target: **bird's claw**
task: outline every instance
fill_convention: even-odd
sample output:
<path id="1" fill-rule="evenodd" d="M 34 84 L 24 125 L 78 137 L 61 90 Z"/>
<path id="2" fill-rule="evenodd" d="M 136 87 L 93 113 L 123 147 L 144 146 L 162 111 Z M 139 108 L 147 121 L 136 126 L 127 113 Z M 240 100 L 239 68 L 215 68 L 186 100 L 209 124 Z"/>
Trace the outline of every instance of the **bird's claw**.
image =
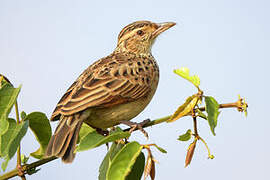
<path id="1" fill-rule="evenodd" d="M 147 139 L 149 138 L 148 134 L 143 128 L 143 126 L 149 122 L 150 122 L 150 119 L 147 119 L 139 123 L 128 121 L 122 121 L 121 123 L 126 125 L 130 127 L 129 132 L 130 133 L 131 133 L 136 130 L 137 130 L 137 129 L 141 131 Z"/>

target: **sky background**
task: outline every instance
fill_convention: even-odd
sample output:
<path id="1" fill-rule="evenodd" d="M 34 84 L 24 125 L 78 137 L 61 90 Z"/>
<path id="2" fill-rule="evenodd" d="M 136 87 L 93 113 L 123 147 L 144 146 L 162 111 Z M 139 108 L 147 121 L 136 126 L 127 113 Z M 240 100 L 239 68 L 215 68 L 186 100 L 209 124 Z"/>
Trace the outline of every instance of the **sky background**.
<path id="1" fill-rule="evenodd" d="M 19 109 L 29 113 L 35 111 L 43 111 L 49 117 L 58 101 L 65 91 L 85 68 L 100 58 L 110 54 L 115 49 L 118 32 L 126 25 L 137 20 L 149 20 L 155 22 L 175 21 L 177 25 L 164 33 L 156 40 L 152 53 L 158 62 L 161 74 L 159 87 L 152 101 L 146 109 L 132 121 L 139 121 L 149 118 L 154 119 L 170 115 L 190 95 L 196 93 L 196 89 L 189 83 L 173 73 L 173 69 L 185 66 L 201 77 L 201 88 L 205 94 L 213 96 L 221 103 L 232 102 L 236 101 L 238 94 L 246 98 L 249 105 L 249 113 L 247 118 L 242 114 L 233 109 L 222 110 L 218 123 L 215 138 L 211 133 L 207 123 L 202 120 L 198 125 L 200 135 L 206 140 L 212 152 L 216 156 L 214 160 L 207 160 L 207 152 L 201 141 L 197 146 L 192 163 L 188 168 L 184 168 L 185 155 L 188 144 L 177 141 L 178 136 L 193 126 L 191 118 L 184 118 L 174 123 L 157 125 L 146 129 L 150 136 L 148 141 L 139 133 L 134 133 L 132 139 L 137 140 L 142 144 L 155 143 L 166 149 L 169 153 L 165 154 L 154 151 L 154 157 L 161 163 L 156 166 L 156 180 L 171 179 L 197 179 L 220 180 L 237 179 L 252 180 L 256 179 L 265 180 L 270 179 L 269 170 L 270 155 L 269 132 L 270 121 L 268 116 L 269 108 L 269 87 L 270 33 L 270 1 L 264 0 L 217 0 L 161 1 L 157 0 L 127 1 L 122 0 L 106 1 L 102 0 L 96 1 L 46 0 L 42 1 L 30 0 L 0 0 L 0 72 L 9 78 L 15 86 L 23 85 L 19 98 Z M 75 161 L 71 164 L 66 165 L 59 160 L 43 165 L 38 173 L 27 177 L 27 179 L 64 179 L 68 180 L 77 179 L 97 179 L 99 166 L 106 152 L 106 147 L 102 146 L 96 149 L 77 154 Z M 28 154 L 36 150 L 38 146 L 29 130 L 23 141 L 22 153 Z M 16 166 L 14 158 L 6 170 L 11 170 Z"/>

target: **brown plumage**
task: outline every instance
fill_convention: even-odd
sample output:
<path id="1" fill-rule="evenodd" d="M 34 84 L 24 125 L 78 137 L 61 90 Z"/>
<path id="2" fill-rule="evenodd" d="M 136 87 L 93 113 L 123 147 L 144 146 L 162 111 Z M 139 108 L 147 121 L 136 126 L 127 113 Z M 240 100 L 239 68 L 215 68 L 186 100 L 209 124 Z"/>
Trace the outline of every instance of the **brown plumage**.
<path id="1" fill-rule="evenodd" d="M 104 129 L 115 126 L 123 121 L 127 121 L 135 117 L 145 108 L 152 98 L 157 88 L 159 77 L 159 71 L 158 66 L 151 53 L 151 47 L 156 37 L 162 32 L 175 25 L 175 23 L 162 23 L 158 24 L 148 21 L 137 21 L 123 28 L 118 37 L 118 43 L 114 52 L 110 55 L 95 62 L 83 72 L 62 97 L 56 107 L 51 117 L 51 121 L 60 120 L 58 126 L 47 147 L 46 156 L 54 156 L 61 157 L 63 161 L 67 163 L 72 162 L 75 156 L 74 151 L 78 137 L 79 131 L 83 122 L 94 128 Z"/>

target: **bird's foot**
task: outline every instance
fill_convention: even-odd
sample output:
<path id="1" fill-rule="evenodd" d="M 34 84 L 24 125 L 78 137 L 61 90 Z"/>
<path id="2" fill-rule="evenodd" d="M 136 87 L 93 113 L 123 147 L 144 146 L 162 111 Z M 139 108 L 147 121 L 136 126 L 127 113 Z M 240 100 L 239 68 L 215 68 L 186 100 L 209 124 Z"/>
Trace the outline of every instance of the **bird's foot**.
<path id="1" fill-rule="evenodd" d="M 130 133 L 131 133 L 136 130 L 137 130 L 137 129 L 141 131 L 148 140 L 148 136 L 149 137 L 147 132 L 143 129 L 143 126 L 149 122 L 150 122 L 150 119 L 147 119 L 139 123 L 128 121 L 122 121 L 121 123 L 126 125 L 130 127 L 129 132 Z"/>

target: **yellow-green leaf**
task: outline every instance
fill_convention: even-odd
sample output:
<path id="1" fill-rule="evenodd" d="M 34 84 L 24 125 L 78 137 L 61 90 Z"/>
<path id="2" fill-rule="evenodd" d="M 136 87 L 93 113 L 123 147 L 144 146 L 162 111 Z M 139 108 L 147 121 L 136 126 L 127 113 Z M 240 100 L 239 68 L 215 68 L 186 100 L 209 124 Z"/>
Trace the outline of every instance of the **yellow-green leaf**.
<path id="1" fill-rule="evenodd" d="M 178 140 L 182 141 L 186 141 L 190 140 L 190 139 L 192 135 L 192 131 L 189 129 L 188 129 L 185 134 L 179 136 Z"/>
<path id="2" fill-rule="evenodd" d="M 196 109 L 196 112 L 198 116 L 206 120 L 207 120 L 207 116 L 201 111 L 198 109 Z"/>
<path id="3" fill-rule="evenodd" d="M 21 162 L 23 165 L 27 163 L 30 157 L 27 156 L 23 154 L 21 154 Z"/>
<path id="4" fill-rule="evenodd" d="M 215 132 L 215 128 L 217 125 L 217 119 L 220 112 L 218 111 L 219 109 L 219 105 L 218 103 L 213 97 L 209 96 L 205 96 L 205 102 L 206 106 L 207 118 L 211 131 L 214 134 L 212 135 L 216 135 Z"/>
<path id="5" fill-rule="evenodd" d="M 190 72 L 188 68 L 184 67 L 182 67 L 182 68 L 174 70 L 174 74 L 175 73 L 179 75 L 185 79 L 189 81 L 198 88 L 200 84 L 200 78 L 196 75 L 190 76 Z"/>
<path id="6" fill-rule="evenodd" d="M 7 157 L 5 157 L 5 161 L 2 163 L 1 167 L 3 171 L 5 171 L 9 162 L 10 159 Z"/>
<path id="7" fill-rule="evenodd" d="M 167 122 L 172 122 L 178 119 L 191 113 L 192 110 L 196 105 L 198 103 L 199 97 L 196 93 L 195 95 L 188 97 L 183 105 L 180 106 L 177 110 L 171 117 Z"/>
<path id="8" fill-rule="evenodd" d="M 159 146 L 158 146 L 155 144 L 152 145 L 155 146 L 159 151 L 163 153 L 167 153 L 167 151 Z"/>

